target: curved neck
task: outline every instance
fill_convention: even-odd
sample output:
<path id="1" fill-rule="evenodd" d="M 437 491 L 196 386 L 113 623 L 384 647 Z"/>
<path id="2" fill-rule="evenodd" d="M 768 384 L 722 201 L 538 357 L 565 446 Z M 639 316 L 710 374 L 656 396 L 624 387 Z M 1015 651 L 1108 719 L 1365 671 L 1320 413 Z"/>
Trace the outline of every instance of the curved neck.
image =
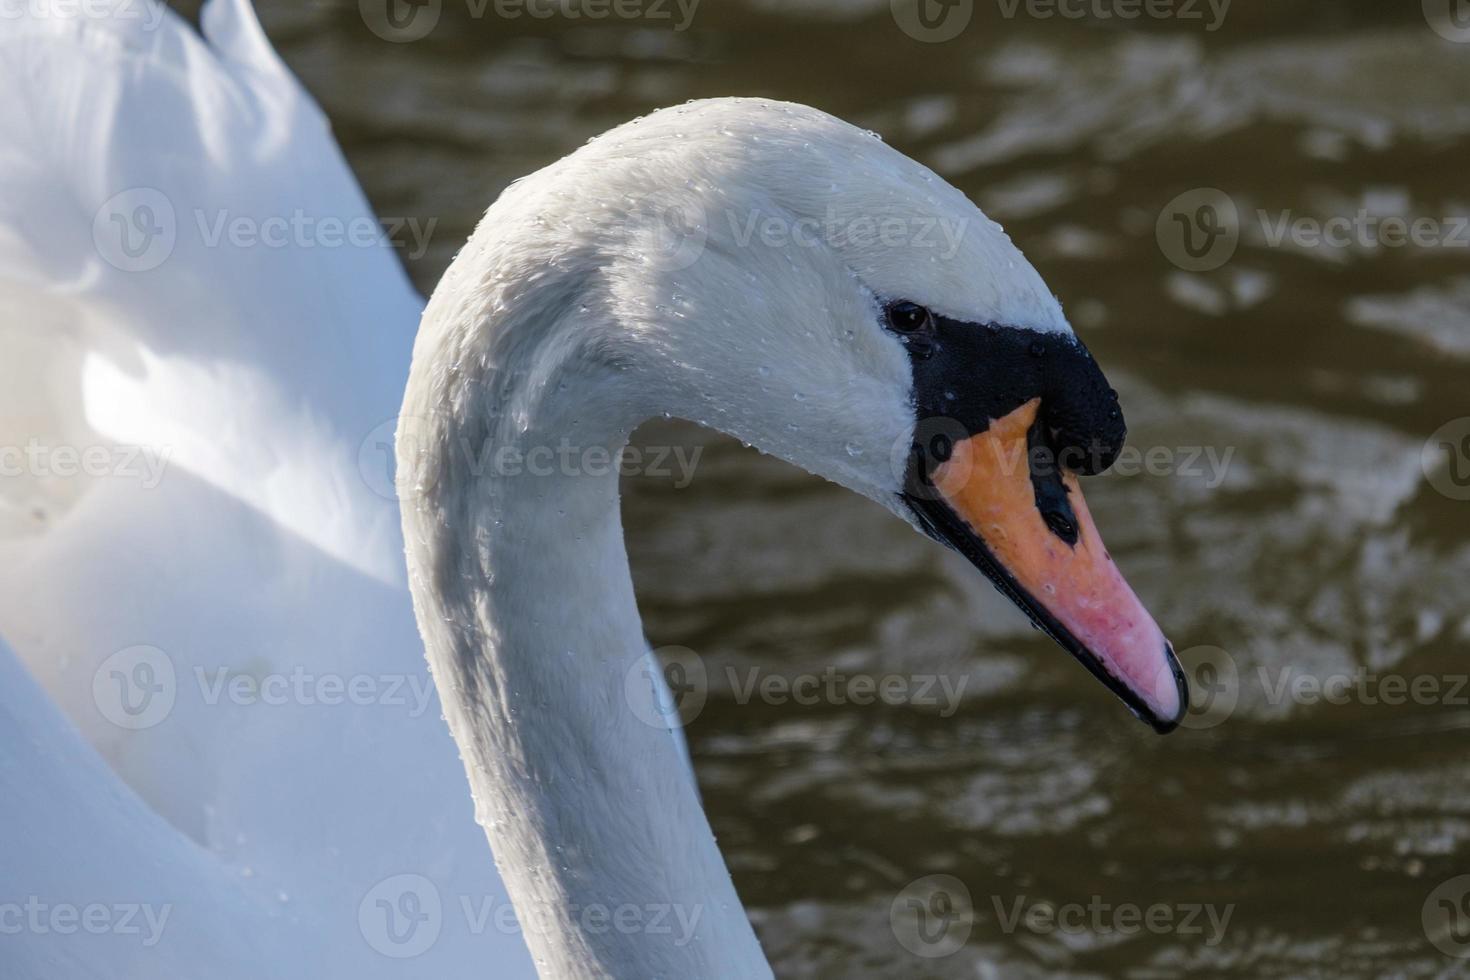
<path id="1" fill-rule="evenodd" d="M 677 735 L 658 723 L 648 649 L 638 616 L 622 535 L 616 467 L 590 466 L 592 460 L 615 459 L 638 418 L 587 402 L 592 391 L 604 399 L 611 382 L 593 383 L 547 353 L 532 354 L 445 380 L 442 371 L 414 371 L 404 412 L 419 419 L 400 428 L 400 464 L 410 438 L 423 438 L 415 481 L 421 487 L 403 508 L 416 611 L 448 722 L 463 754 L 480 818 L 543 977 L 751 978 L 771 975 L 713 838 Z M 442 367 L 495 360 L 441 356 L 457 342 L 439 346 L 425 339 L 415 357 Z"/>

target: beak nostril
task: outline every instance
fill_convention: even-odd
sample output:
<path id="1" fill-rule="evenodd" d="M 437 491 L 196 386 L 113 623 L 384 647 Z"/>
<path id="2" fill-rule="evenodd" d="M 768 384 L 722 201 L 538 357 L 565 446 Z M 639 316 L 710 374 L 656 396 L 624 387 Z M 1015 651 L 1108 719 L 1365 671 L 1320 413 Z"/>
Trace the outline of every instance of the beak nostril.
<path id="1" fill-rule="evenodd" d="M 1063 514 L 1055 511 L 1044 513 L 1044 520 L 1053 533 L 1070 544 L 1075 544 L 1077 539 L 1077 530 L 1075 524 Z"/>
<path id="2" fill-rule="evenodd" d="M 1066 450 L 1059 451 L 1052 445 L 1043 422 L 1038 418 L 1027 434 L 1028 457 L 1031 467 L 1031 479 L 1037 509 L 1044 522 L 1054 535 L 1070 546 L 1078 544 L 1078 533 L 1074 510 L 1069 499 L 1069 490 L 1063 478 L 1067 465 Z"/>

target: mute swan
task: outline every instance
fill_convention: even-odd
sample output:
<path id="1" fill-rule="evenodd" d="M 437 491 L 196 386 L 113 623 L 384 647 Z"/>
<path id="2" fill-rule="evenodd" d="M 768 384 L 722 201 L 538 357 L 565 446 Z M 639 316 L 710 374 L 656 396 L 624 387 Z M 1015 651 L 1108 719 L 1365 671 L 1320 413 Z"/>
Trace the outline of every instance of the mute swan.
<path id="1" fill-rule="evenodd" d="M 1161 635 L 1106 558 L 1071 474 L 1033 475 L 1023 453 L 1030 439 L 1067 449 L 1081 471 L 1104 466 L 1123 434 L 1107 385 L 1033 268 L 964 196 L 872 137 L 805 107 L 733 99 L 670 109 L 618 130 L 505 192 L 448 273 L 424 314 L 398 426 L 402 540 L 391 502 L 371 494 L 357 473 L 365 438 L 394 416 L 417 300 L 386 251 L 207 247 L 181 233 L 163 264 L 124 270 L 98 259 L 90 224 L 35 216 L 104 214 L 114 194 L 161 188 L 185 230 L 200 208 L 273 216 L 300 207 L 340 217 L 369 214 L 316 113 L 271 51 L 244 0 L 210 0 L 203 17 L 209 48 L 169 17 L 153 35 L 116 21 L 18 22 L 2 36 L 15 79 L 7 122 L 33 156 L 5 160 L 5 231 L 7 342 L 71 386 L 37 395 L 56 431 L 174 452 L 167 479 L 149 490 L 118 480 L 67 489 L 39 527 L 9 528 L 0 625 L 52 696 L 129 786 L 89 763 L 29 794 L 3 794 L 0 812 L 47 861 L 18 863 L 20 887 L 69 895 L 115 893 L 108 862 L 121 841 L 137 840 L 160 870 L 154 893 L 176 907 L 168 955 L 116 957 L 117 937 L 20 936 L 19 976 L 531 976 L 527 945 L 544 977 L 745 977 L 770 975 L 704 818 L 676 731 L 658 723 L 664 698 L 639 625 L 619 529 L 616 478 L 486 471 L 483 448 L 573 444 L 615 452 L 642 418 L 668 413 L 701 421 L 871 497 L 967 555 L 1143 717 L 1166 730 L 1184 709 L 1182 676 Z M 306 668 L 324 675 L 421 677 L 396 551 L 406 545 L 419 630 L 503 880 L 497 879 L 464 803 L 465 782 L 433 713 L 289 704 L 263 721 L 258 706 L 205 702 L 193 678 Z M 177 704 L 156 727 L 119 731 L 90 704 L 95 667 L 142 642 L 164 651 L 180 677 Z M 379 884 L 406 873 L 427 881 L 445 907 L 434 941 L 402 961 L 363 934 Z M 24 684 L 0 696 L 0 716 L 37 741 L 69 738 L 56 714 L 30 710 Z M 587 908 L 661 908 L 693 931 L 586 927 Z M 471 929 L 455 903 L 510 895 L 524 930 Z M 18 751 L 0 771 L 18 786 L 53 759 Z M 43 815 L 66 802 L 76 819 L 53 825 Z M 772 218 L 788 235 L 746 234 Z M 252 924 L 248 944 L 229 930 L 242 917 Z"/>
<path id="2" fill-rule="evenodd" d="M 616 474 L 540 473 L 483 465 L 492 450 L 520 457 L 565 443 L 617 456 L 641 421 L 662 414 L 698 421 L 874 499 L 970 559 L 1048 632 L 1161 732 L 1174 727 L 1188 703 L 1182 673 L 1169 645 L 1103 550 L 1075 475 L 1107 468 L 1126 434 L 1116 396 L 1038 275 L 1002 231 L 959 192 L 872 135 L 804 106 L 757 100 L 714 100 L 663 110 L 600 137 L 567 158 L 513 185 L 494 203 L 433 294 L 420 325 L 398 433 L 399 488 L 414 604 L 437 683 L 500 867 L 547 977 L 752 977 L 770 975 L 687 774 L 657 719 L 656 691 L 624 685 L 647 654 L 623 546 Z M 576 912 L 600 901 L 703 911 L 696 942 L 584 928 Z M 1067 470 L 1046 465 L 1049 450 L 1070 461 Z M 958 229 L 943 246 L 934 229 Z"/>

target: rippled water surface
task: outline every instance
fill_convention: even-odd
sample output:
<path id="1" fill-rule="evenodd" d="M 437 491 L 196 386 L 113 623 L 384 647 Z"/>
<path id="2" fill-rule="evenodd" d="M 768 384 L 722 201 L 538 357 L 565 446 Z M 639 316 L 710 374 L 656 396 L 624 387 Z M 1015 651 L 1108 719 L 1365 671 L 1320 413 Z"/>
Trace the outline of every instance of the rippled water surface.
<path id="1" fill-rule="evenodd" d="M 1470 424 L 1431 434 L 1470 413 L 1470 47 L 1437 34 L 1416 2 L 1239 3 L 1214 32 L 1201 21 L 1037 18 L 987 0 L 957 39 L 924 45 L 901 32 L 886 0 L 705 0 L 684 32 L 659 21 L 474 18 L 464 0 L 445 0 L 438 26 L 415 43 L 386 43 L 366 28 L 357 5 L 269 1 L 261 13 L 285 57 L 325 106 L 380 213 L 438 220 L 428 251 L 409 260 L 416 282 L 429 291 L 478 216 L 505 185 L 629 117 L 690 98 L 741 93 L 809 102 L 871 128 L 947 176 L 1003 223 L 1048 281 L 1122 393 L 1134 446 L 1157 461 L 1091 481 L 1090 502 L 1113 553 L 1196 671 L 1201 703 L 1186 730 L 1154 737 L 961 562 L 868 503 L 728 441 L 679 424 L 643 436 L 704 449 L 691 485 L 651 477 L 629 482 L 625 513 L 650 638 L 698 651 L 709 675 L 710 701 L 688 730 L 711 821 L 781 977 L 1470 976 L 1470 917 L 1452 878 L 1470 871 L 1470 689 L 1460 688 L 1470 650 L 1470 501 Z M 936 676 L 963 691 L 956 705 L 775 704 L 740 696 L 749 677 L 821 675 L 830 668 L 847 675 Z M 1169 239 L 1171 201 L 1202 187 L 1224 192 L 1241 216 L 1239 249 L 1220 267 L 1190 272 Z M 1281 219 L 1428 219 L 1435 240 L 1388 247 L 1356 233 L 1339 248 L 1277 235 Z M 915 880 L 942 873 L 958 880 L 947 936 L 969 928 L 963 948 L 900 941 L 890 917 L 911 896 L 937 917 L 948 908 Z M 1162 908 L 1158 927 L 1128 929 L 1127 908 Z M 1081 906 L 1073 928 L 1048 927 L 1045 911 Z M 1334 704 L 1312 695 L 1312 683 L 1337 684 Z"/>

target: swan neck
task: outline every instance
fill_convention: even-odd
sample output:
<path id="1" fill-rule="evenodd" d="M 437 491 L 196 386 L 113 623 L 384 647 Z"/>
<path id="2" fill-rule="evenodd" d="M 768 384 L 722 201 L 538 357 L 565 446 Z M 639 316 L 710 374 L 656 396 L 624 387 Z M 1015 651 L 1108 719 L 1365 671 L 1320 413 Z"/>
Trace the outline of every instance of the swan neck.
<path id="1" fill-rule="evenodd" d="M 456 410 L 454 396 L 430 405 L 413 401 L 426 390 L 411 382 L 408 409 L 429 409 L 434 474 L 417 500 L 405 503 L 405 528 L 417 611 L 446 716 L 464 758 L 481 822 L 544 977 L 762 977 L 770 974 L 707 822 L 679 739 L 657 712 L 651 659 L 638 615 L 621 529 L 617 470 L 590 472 L 588 457 L 617 459 L 633 420 L 577 400 L 588 387 L 550 368 L 496 373 L 470 387 L 496 393 L 476 403 L 491 411 Z M 517 381 L 538 385 L 539 397 L 514 388 Z"/>

